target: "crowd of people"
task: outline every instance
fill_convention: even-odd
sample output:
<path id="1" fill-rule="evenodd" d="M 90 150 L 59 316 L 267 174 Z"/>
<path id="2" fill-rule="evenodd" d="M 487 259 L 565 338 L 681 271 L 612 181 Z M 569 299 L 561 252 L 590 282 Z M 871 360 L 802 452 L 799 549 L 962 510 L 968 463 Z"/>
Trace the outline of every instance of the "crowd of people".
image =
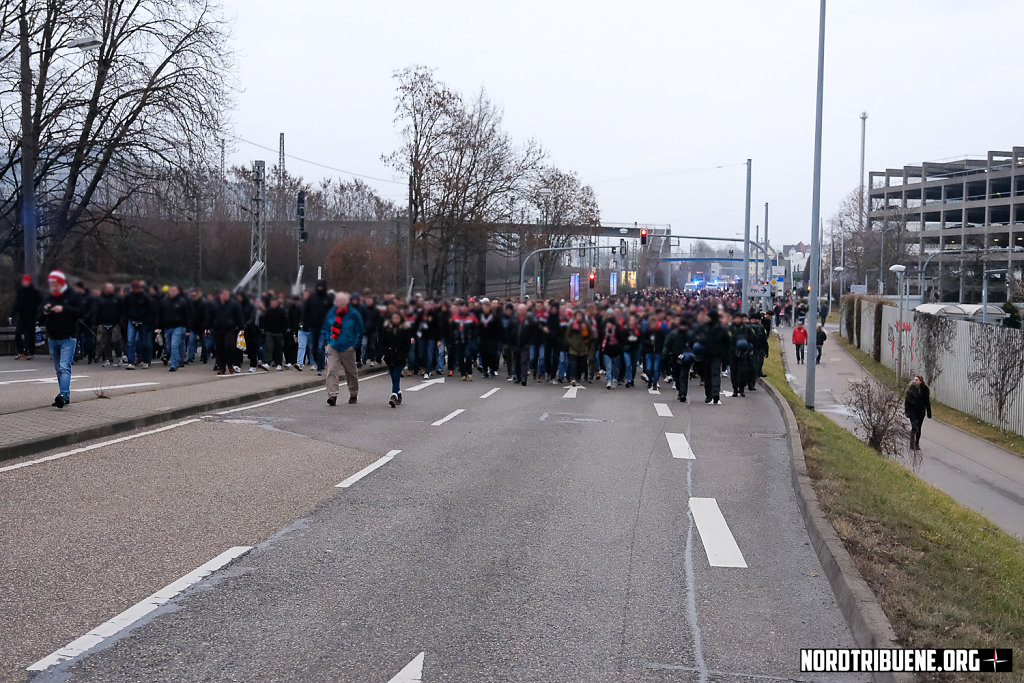
<path id="1" fill-rule="evenodd" d="M 145 370 L 157 359 L 173 373 L 186 364 L 212 362 L 217 374 L 239 373 L 248 360 L 248 372 L 310 369 L 325 375 L 329 405 L 336 405 L 342 377 L 346 380 L 350 404 L 358 400 L 358 369 L 365 364 L 386 366 L 392 378 L 391 406 L 402 404 L 401 377 L 458 376 L 463 382 L 498 377 L 525 387 L 532 381 L 558 385 L 603 382 L 607 390 L 634 388 L 638 381 L 650 390 L 670 386 L 685 403 L 691 378 L 703 384 L 705 403 L 720 402 L 722 378 L 728 376 L 733 396 L 742 397 L 754 390 L 768 352 L 771 327 L 794 313 L 783 302 L 768 311 L 742 310 L 736 291 L 643 290 L 598 301 L 467 299 L 386 294 L 379 297 L 332 292 L 323 280 L 299 296 L 269 291 L 255 297 L 241 291 L 205 292 L 171 285 L 160 288 L 137 280 L 120 289 L 111 283 L 90 291 L 83 283 L 69 284 L 62 272 L 53 271 L 47 297 L 37 291 L 29 277 L 23 280 L 14 309 L 19 357 L 32 357 L 36 322 L 45 325 L 61 392 L 53 403 L 60 408 L 69 402 L 68 385 L 73 360 Z M 794 344 L 799 336 L 802 325 L 794 331 Z"/>

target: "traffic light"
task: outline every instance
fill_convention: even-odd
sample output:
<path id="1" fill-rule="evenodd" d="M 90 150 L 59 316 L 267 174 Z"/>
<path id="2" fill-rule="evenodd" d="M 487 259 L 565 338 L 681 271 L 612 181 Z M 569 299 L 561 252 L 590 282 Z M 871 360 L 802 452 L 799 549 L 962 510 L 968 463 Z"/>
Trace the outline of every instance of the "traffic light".
<path id="1" fill-rule="evenodd" d="M 628 255 L 627 254 L 627 241 L 624 239 L 620 239 L 620 253 L 624 256 Z"/>
<path id="2" fill-rule="evenodd" d="M 647 230 L 648 229 L 644 228 L 640 230 L 641 240 L 641 245 L 646 245 L 647 243 Z"/>
<path id="3" fill-rule="evenodd" d="M 596 278 L 596 273 L 592 271 L 589 275 L 589 286 L 590 290 L 595 288 Z"/>
<path id="4" fill-rule="evenodd" d="M 617 251 L 617 248 L 613 246 L 612 248 L 611 246 L 611 251 L 612 255 L 615 255 Z"/>

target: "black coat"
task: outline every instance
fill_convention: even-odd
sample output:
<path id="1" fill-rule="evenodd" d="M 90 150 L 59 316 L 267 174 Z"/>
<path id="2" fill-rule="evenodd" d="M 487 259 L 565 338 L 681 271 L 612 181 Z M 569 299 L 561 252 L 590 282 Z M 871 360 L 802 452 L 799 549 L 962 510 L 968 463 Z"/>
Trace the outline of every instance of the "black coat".
<path id="1" fill-rule="evenodd" d="M 124 322 L 140 322 L 148 325 L 154 316 L 155 309 L 153 303 L 153 301 L 147 293 L 143 291 L 129 292 L 124 299 Z"/>
<path id="2" fill-rule="evenodd" d="M 919 385 L 912 385 L 907 389 L 904 402 L 905 412 L 908 418 L 922 420 L 926 414 L 929 419 L 932 418 L 930 399 L 930 391 L 927 385 L 921 384 Z"/>
<path id="3" fill-rule="evenodd" d="M 406 364 L 411 346 L 412 332 L 412 326 L 407 322 L 401 323 L 397 328 L 393 326 L 390 320 L 385 320 L 381 326 L 379 333 L 379 348 L 383 349 L 383 361 L 390 367 L 398 367 Z"/>
<path id="4" fill-rule="evenodd" d="M 83 300 L 72 288 L 68 287 L 63 294 L 56 296 L 49 293 L 39 311 L 39 319 L 45 326 L 47 338 L 57 340 L 78 338 L 78 324 L 84 313 L 82 308 Z M 49 309 L 60 305 L 62 309 L 60 313 L 54 313 Z"/>
<path id="5" fill-rule="evenodd" d="M 316 290 L 311 295 L 304 303 L 302 321 L 306 331 L 320 330 L 322 327 L 327 314 L 333 306 L 333 302 L 327 292 L 325 281 L 318 281 Z"/>
<path id="6" fill-rule="evenodd" d="M 507 342 L 513 346 L 527 346 L 532 344 L 537 328 L 537 323 L 536 319 L 532 313 L 527 313 L 521 321 L 518 314 L 514 314 L 509 321 Z"/>
<path id="7" fill-rule="evenodd" d="M 33 285 L 26 287 L 22 286 L 18 288 L 14 306 L 11 312 L 11 317 L 17 317 L 21 320 L 26 322 L 35 320 L 43 299 L 42 293 Z"/>
<path id="8" fill-rule="evenodd" d="M 285 309 L 279 306 L 268 308 L 261 318 L 261 320 L 264 331 L 270 334 L 283 334 L 289 331 L 288 324 L 288 317 Z"/>
<path id="9" fill-rule="evenodd" d="M 192 320 L 192 302 L 183 293 L 175 297 L 165 296 L 160 302 L 159 312 L 157 325 L 158 329 L 166 330 L 181 327 L 190 328 Z"/>
<path id="10" fill-rule="evenodd" d="M 121 297 L 115 294 L 109 294 L 103 293 L 94 300 L 95 312 L 95 325 L 116 325 L 122 322 L 124 315 L 124 305 Z"/>
<path id="11" fill-rule="evenodd" d="M 238 330 L 243 328 L 244 322 L 240 305 L 234 298 L 230 298 L 226 303 L 222 303 L 218 300 L 213 303 L 208 310 L 208 329 L 216 331 Z"/>

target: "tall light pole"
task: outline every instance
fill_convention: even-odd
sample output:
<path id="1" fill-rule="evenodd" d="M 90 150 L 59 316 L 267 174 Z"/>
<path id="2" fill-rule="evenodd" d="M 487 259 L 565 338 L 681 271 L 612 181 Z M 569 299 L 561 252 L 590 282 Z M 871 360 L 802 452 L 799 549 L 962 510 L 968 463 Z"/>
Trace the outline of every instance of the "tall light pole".
<path id="1" fill-rule="evenodd" d="M 27 1 L 22 0 L 19 19 L 21 116 L 22 135 L 21 146 L 21 172 L 22 194 L 21 219 L 24 242 L 24 273 L 31 276 L 35 280 L 37 273 L 37 253 L 36 232 L 37 224 L 35 182 L 36 158 L 35 132 L 33 128 L 32 107 L 32 86 L 31 53 L 27 15 Z"/>
<path id="2" fill-rule="evenodd" d="M 899 294 L 898 333 L 897 366 L 897 378 L 903 380 L 903 314 L 904 306 L 903 287 L 904 283 L 903 279 L 906 266 L 899 264 L 895 264 L 890 267 L 890 271 L 895 273 L 897 277 L 897 286 Z"/>
<path id="3" fill-rule="evenodd" d="M 746 162 L 747 171 L 746 176 L 745 213 L 744 238 L 744 263 L 742 277 L 741 300 L 741 310 L 745 312 L 748 308 L 750 285 L 749 269 L 750 247 L 749 248 L 750 236 L 751 196 L 751 177 L 752 161 L 748 158 Z"/>
<path id="4" fill-rule="evenodd" d="M 810 282 L 813 283 L 812 301 L 816 303 L 820 295 L 818 282 L 820 262 L 820 237 L 819 233 L 820 217 L 820 201 L 822 126 L 824 61 L 826 0 L 820 0 L 819 33 L 819 41 L 817 73 L 816 112 L 815 128 L 811 218 L 811 267 Z M 815 363 L 807 363 L 805 398 L 805 407 L 814 410 L 815 396 Z"/>
<path id="5" fill-rule="evenodd" d="M 770 276 L 771 261 L 768 255 L 769 244 L 768 233 L 768 202 L 765 202 L 764 209 L 765 207 L 764 222 L 765 226 L 764 237 L 764 280 L 767 281 L 771 279 Z"/>
<path id="6" fill-rule="evenodd" d="M 866 121 L 868 116 L 865 110 L 860 117 L 862 125 L 861 138 L 860 167 L 859 184 L 858 182 L 859 192 L 859 228 L 862 233 L 865 227 L 865 215 L 864 211 L 865 189 L 865 184 L 864 179 L 865 173 Z"/>

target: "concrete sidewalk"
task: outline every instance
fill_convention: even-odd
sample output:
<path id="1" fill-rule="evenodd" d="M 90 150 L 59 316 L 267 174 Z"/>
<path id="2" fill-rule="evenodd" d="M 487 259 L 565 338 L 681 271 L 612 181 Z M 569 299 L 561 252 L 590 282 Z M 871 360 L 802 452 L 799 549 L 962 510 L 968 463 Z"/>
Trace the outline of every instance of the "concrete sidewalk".
<path id="1" fill-rule="evenodd" d="M 47 406 L 0 414 L 0 461 L 21 457 L 60 447 L 209 411 L 266 399 L 285 394 L 324 386 L 324 377 L 308 371 L 301 373 L 267 372 L 249 373 L 188 385 L 177 385 L 136 393 L 116 395 L 110 398 L 73 402 L 63 410 Z M 364 367 L 359 372 L 360 376 L 385 371 L 382 367 Z"/>
<path id="2" fill-rule="evenodd" d="M 960 503 L 986 516 L 1008 533 L 1024 540 L 1024 458 L 940 421 L 926 419 L 921 440 L 922 456 L 920 465 L 913 470 L 920 478 L 945 492 Z M 838 424 L 853 431 L 855 423 L 847 403 L 849 383 L 869 375 L 837 341 L 838 325 L 830 324 L 825 326 L 829 337 L 824 347 L 821 364 L 817 366 L 815 386 L 815 408 Z M 791 338 L 792 328 L 784 327 L 777 331 L 783 338 L 783 358 L 789 383 L 798 394 L 803 396 L 806 379 L 806 366 L 795 364 L 795 353 Z M 807 352 L 808 362 L 814 362 L 814 350 Z"/>

